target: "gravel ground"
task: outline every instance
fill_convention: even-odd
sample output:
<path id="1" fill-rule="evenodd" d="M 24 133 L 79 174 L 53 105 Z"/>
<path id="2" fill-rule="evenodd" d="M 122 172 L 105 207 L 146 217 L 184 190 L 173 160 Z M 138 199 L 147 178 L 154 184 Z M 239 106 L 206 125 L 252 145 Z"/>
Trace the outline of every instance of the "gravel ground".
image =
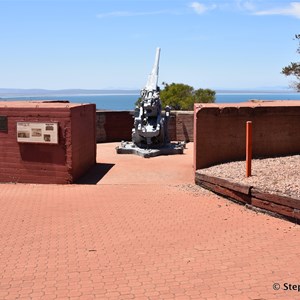
<path id="1" fill-rule="evenodd" d="M 233 182 L 254 186 L 271 193 L 281 194 L 300 199 L 300 155 L 295 155 L 291 156 L 261 159 L 256 159 L 252 160 L 252 176 L 247 178 L 246 175 L 246 165 L 245 161 L 231 162 L 218 165 L 205 169 L 201 169 L 201 173 L 229 180 Z"/>
<path id="2" fill-rule="evenodd" d="M 183 191 L 192 195 L 196 197 L 203 196 L 212 196 L 217 197 L 215 196 L 217 195 L 212 192 L 199 186 L 200 185 L 190 184 L 178 184 L 180 185 L 175 185 L 175 187 L 182 191 Z"/>

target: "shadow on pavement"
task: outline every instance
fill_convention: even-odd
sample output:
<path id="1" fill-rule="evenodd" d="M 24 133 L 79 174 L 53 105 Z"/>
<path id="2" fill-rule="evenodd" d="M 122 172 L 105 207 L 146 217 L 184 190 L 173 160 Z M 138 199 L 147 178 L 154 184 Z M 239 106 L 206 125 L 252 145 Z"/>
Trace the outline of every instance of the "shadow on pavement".
<path id="1" fill-rule="evenodd" d="M 89 185 L 97 184 L 111 169 L 115 164 L 103 163 L 96 163 L 93 167 L 88 170 L 87 173 L 80 178 L 74 183 L 76 184 L 91 184 Z"/>

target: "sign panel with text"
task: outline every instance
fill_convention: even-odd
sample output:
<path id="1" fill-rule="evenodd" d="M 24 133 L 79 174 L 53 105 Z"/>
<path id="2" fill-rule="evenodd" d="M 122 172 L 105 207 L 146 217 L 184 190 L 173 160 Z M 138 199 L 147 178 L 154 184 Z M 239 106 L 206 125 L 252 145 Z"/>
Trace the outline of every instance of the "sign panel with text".
<path id="1" fill-rule="evenodd" d="M 58 123 L 53 122 L 55 123 L 49 122 L 49 123 L 27 122 L 17 122 L 17 140 L 18 142 L 27 143 L 33 143 L 54 144 L 58 144 Z"/>

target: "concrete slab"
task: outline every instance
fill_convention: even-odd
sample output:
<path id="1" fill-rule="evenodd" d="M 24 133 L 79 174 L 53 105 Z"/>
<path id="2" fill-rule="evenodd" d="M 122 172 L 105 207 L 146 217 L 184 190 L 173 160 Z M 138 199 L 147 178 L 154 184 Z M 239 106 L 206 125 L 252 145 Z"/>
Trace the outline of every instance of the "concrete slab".
<path id="1" fill-rule="evenodd" d="M 132 142 L 125 141 L 127 142 L 122 142 L 121 145 L 117 146 L 116 149 L 117 154 L 132 154 L 140 156 L 144 158 L 148 158 L 165 155 L 174 155 L 183 154 L 185 143 L 183 142 L 177 142 L 169 143 L 162 147 L 151 149 L 141 148 L 137 146 Z"/>
<path id="2" fill-rule="evenodd" d="M 117 154 L 115 148 L 121 143 L 107 143 L 105 144 L 98 144 L 97 155 L 97 160 L 99 163 L 97 167 L 100 173 L 102 168 L 106 168 L 110 167 L 109 171 L 96 183 L 101 185 L 106 184 L 166 184 L 194 183 L 194 173 L 192 163 L 193 142 L 187 144 L 183 154 L 164 156 L 153 157 L 148 159 L 135 155 L 125 155 Z M 79 181 L 82 183 L 89 183 L 89 173 L 87 176 Z"/>
<path id="3" fill-rule="evenodd" d="M 0 300 L 27 299 L 140 299 L 299 299 L 299 293 L 288 284 L 299 286 L 300 278 L 299 246 L 300 240 L 299 227 L 288 222 L 251 211 L 212 194 L 192 184 L 193 176 L 191 151 L 189 147 L 186 155 L 153 158 L 147 160 L 137 156 L 110 156 L 110 148 L 113 154 L 115 145 L 98 145 L 99 162 L 106 163 L 102 178 L 98 184 L 58 185 L 0 184 Z"/>

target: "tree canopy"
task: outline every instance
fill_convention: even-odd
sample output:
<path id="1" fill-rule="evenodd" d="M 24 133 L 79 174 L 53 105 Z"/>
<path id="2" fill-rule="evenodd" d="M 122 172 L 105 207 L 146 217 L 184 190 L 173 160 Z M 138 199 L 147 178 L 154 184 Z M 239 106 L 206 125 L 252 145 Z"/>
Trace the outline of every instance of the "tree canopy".
<path id="1" fill-rule="evenodd" d="M 215 103 L 215 96 L 216 92 L 210 89 L 200 89 L 202 88 L 196 90 L 191 86 L 185 84 L 179 83 L 173 83 L 169 84 L 164 82 L 161 84 L 165 87 L 160 91 L 160 98 L 162 103 L 162 107 L 170 106 L 174 110 L 194 110 L 194 103 Z M 135 104 L 138 105 L 142 99 L 140 97 Z"/>
<path id="2" fill-rule="evenodd" d="M 174 83 L 168 84 L 163 82 L 164 89 L 162 89 L 160 93 L 160 97 L 162 102 L 162 106 L 164 107 L 168 105 L 175 110 L 193 110 L 194 103 L 211 103 L 215 102 L 215 91 L 208 89 L 199 89 L 195 90 L 192 86 L 180 83 Z"/>
<path id="3" fill-rule="evenodd" d="M 300 91 L 300 62 L 291 62 L 289 65 L 283 68 L 281 73 L 287 76 L 292 76 L 296 77 L 297 81 L 293 85 L 299 93 Z M 297 53 L 300 54 L 300 34 L 296 34 L 295 37 L 299 44 L 297 49 Z"/>

